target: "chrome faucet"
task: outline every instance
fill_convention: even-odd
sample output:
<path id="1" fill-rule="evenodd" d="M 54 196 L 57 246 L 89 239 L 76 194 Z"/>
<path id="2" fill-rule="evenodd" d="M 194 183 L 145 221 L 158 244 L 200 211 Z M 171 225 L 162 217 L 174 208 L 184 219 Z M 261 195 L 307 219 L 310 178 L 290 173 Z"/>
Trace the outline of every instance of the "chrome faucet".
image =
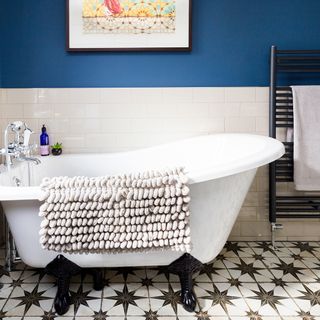
<path id="1" fill-rule="evenodd" d="M 41 164 L 41 160 L 35 157 L 26 157 L 25 155 L 21 155 L 17 158 L 15 158 L 19 161 L 20 161 L 24 162 L 23 161 L 35 163 L 33 164 L 37 165 Z"/>
<path id="2" fill-rule="evenodd" d="M 28 161 L 32 162 L 36 164 L 40 164 L 42 162 L 38 159 L 30 156 L 31 152 L 38 146 L 34 145 L 30 145 L 29 142 L 31 134 L 33 133 L 31 129 L 28 128 L 27 124 L 20 121 L 16 121 L 9 124 L 6 128 L 4 134 L 4 141 L 5 147 L 0 152 L 5 158 L 5 164 L 8 170 L 10 170 L 13 163 L 12 159 L 16 159 L 18 161 Z M 8 136 L 10 131 L 14 133 L 14 141 L 9 144 L 9 138 Z M 23 130 L 23 134 L 21 135 L 22 130 Z"/>

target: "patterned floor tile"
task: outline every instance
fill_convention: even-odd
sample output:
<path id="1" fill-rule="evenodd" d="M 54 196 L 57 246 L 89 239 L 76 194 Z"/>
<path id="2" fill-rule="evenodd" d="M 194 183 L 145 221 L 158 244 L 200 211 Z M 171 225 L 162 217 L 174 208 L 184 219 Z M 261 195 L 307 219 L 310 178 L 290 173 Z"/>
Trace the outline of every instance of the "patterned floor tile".
<path id="1" fill-rule="evenodd" d="M 23 272 L 22 270 L 14 270 L 10 272 L 7 271 L 3 266 L 4 265 L 0 265 L 0 283 L 6 284 L 7 283 L 11 283 L 15 280 L 18 280 L 21 276 Z"/>
<path id="2" fill-rule="evenodd" d="M 137 283 L 141 282 L 142 279 L 146 277 L 146 270 L 143 268 L 139 269 L 133 268 L 118 268 L 117 270 L 113 269 L 109 270 L 106 270 L 105 275 L 105 279 L 110 283 L 137 282 Z"/>
<path id="3" fill-rule="evenodd" d="M 156 312 L 160 316 L 175 316 L 178 314 L 178 310 L 181 311 L 180 300 L 180 285 L 177 283 L 171 283 L 165 282 L 167 283 L 155 283 L 154 286 L 149 288 L 150 304 L 150 309 Z"/>
<path id="4" fill-rule="evenodd" d="M 104 288 L 103 292 L 103 296 L 101 308 L 107 315 L 111 317 L 116 316 L 121 316 L 125 317 L 130 315 L 135 316 L 144 316 L 146 312 L 150 311 L 150 304 L 148 294 L 148 290 L 139 283 L 114 283 Z"/>
<path id="5" fill-rule="evenodd" d="M 314 257 L 319 256 L 319 243 L 315 242 L 293 242 L 289 244 L 288 244 L 287 248 L 288 247 L 290 251 L 297 255 L 298 254 L 304 257 L 308 257 L 310 258 Z"/>
<path id="6" fill-rule="evenodd" d="M 317 280 L 316 275 L 309 269 L 300 260 L 296 260 L 292 257 L 288 258 L 279 258 L 277 263 L 276 260 L 273 265 L 269 266 L 272 273 L 276 278 L 281 278 L 285 281 L 290 282 L 312 282 Z"/>
<path id="7" fill-rule="evenodd" d="M 158 282 L 162 283 L 167 282 L 171 282 L 171 283 L 175 282 L 179 282 L 179 278 L 177 275 L 171 274 L 168 272 L 167 267 L 161 267 L 157 268 L 147 268 L 146 271 L 146 276 L 147 278 L 153 280 L 151 281 L 155 283 Z"/>
<path id="8" fill-rule="evenodd" d="M 196 312 L 190 313 L 185 311 L 180 301 L 180 284 L 179 277 L 168 273 L 167 267 L 153 268 L 121 268 L 104 270 L 105 288 L 99 292 L 92 289 L 92 277 L 88 272 L 72 278 L 70 289 L 72 304 L 68 312 L 62 318 L 55 313 L 53 303 L 57 288 L 53 277 L 45 275 L 43 271 L 19 264 L 9 273 L 0 266 L 0 319 L 65 320 L 106 320 L 111 319 L 120 320 L 212 320 L 320 320 L 320 242 L 278 242 L 276 251 L 269 242 L 228 242 L 218 257 L 194 275 L 194 289 L 197 300 Z"/>
<path id="9" fill-rule="evenodd" d="M 223 262 L 223 261 L 218 260 L 218 261 L 204 265 L 201 271 L 198 272 L 195 276 L 195 282 L 228 282 L 229 277 L 230 279 L 230 274 L 226 268 Z M 178 283 L 178 279 L 179 280 L 177 276 L 176 277 Z"/>

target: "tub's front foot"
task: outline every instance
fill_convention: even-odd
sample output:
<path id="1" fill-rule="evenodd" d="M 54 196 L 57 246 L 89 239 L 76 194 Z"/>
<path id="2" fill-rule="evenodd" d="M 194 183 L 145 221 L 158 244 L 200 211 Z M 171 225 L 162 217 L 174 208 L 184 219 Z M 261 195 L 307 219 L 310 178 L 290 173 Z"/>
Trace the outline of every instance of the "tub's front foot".
<path id="1" fill-rule="evenodd" d="M 81 272 L 81 268 L 77 265 L 61 255 L 58 255 L 55 259 L 46 266 L 45 271 L 49 274 L 57 278 L 57 285 L 58 287 L 56 296 L 54 302 L 54 306 L 57 314 L 62 315 L 66 313 L 69 309 L 70 303 L 71 305 L 71 300 L 69 292 L 69 288 L 70 282 L 71 277 Z"/>
<path id="2" fill-rule="evenodd" d="M 103 269 L 99 269 L 95 268 L 96 269 L 91 269 L 90 272 L 92 274 L 93 280 L 93 286 L 94 290 L 99 291 L 103 290 L 105 283 L 103 273 Z"/>
<path id="3" fill-rule="evenodd" d="M 177 260 L 172 263 L 168 268 L 169 272 L 173 273 L 178 275 L 180 280 L 181 286 L 181 302 L 184 308 L 189 312 L 194 312 L 196 305 L 196 300 L 193 289 L 193 281 L 192 277 L 194 273 L 200 270 L 203 266 L 201 262 L 189 254 L 186 253 Z"/>

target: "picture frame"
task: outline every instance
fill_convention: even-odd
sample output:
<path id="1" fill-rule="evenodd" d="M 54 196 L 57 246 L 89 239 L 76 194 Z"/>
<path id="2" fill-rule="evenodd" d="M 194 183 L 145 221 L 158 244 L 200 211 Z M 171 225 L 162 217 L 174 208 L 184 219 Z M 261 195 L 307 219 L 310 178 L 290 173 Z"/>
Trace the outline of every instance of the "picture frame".
<path id="1" fill-rule="evenodd" d="M 150 0 L 150 3 L 146 0 L 139 2 L 139 0 L 66 0 L 66 49 L 71 52 L 84 51 L 192 51 L 192 0 L 160 0 L 157 2 Z"/>

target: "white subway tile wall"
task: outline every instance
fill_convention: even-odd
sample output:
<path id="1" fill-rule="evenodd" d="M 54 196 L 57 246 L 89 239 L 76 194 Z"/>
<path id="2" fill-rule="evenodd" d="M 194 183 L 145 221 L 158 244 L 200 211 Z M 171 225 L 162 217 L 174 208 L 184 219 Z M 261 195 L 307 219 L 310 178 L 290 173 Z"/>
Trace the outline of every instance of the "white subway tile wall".
<path id="1" fill-rule="evenodd" d="M 125 88 L 61 89 L 0 89 L 0 128 L 2 133 L 7 123 L 13 120 L 24 120 L 35 132 L 34 141 L 38 142 L 41 125 L 46 124 L 52 142 L 62 142 L 66 153 L 112 152 L 136 149 L 198 135 L 223 132 L 242 132 L 268 135 L 268 88 L 260 87 L 239 87 L 237 88 Z M 270 226 L 268 220 L 268 168 L 263 166 L 258 172 L 230 237 L 231 240 L 270 240 Z M 320 240 L 320 219 L 312 221 L 283 221 L 284 229 L 278 233 L 280 240 Z M 292 186 L 284 184 L 280 187 L 282 192 L 292 192 Z M 3 145 L 2 134 L 0 145 Z"/>

